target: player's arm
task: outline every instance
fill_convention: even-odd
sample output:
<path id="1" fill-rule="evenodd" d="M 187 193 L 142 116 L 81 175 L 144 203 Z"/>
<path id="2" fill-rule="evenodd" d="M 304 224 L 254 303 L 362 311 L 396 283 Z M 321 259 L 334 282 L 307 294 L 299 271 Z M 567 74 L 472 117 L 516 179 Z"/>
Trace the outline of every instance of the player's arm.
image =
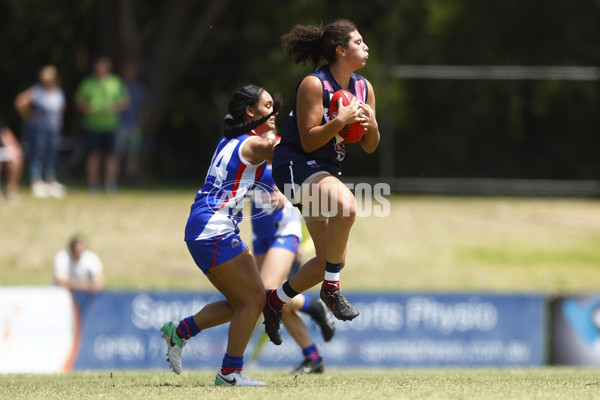
<path id="1" fill-rule="evenodd" d="M 287 199 L 284 194 L 280 191 L 276 185 L 271 186 L 273 190 L 274 191 L 269 193 L 269 198 L 271 205 L 274 209 L 274 210 L 278 210 L 283 208 L 288 200 Z"/>
<path id="2" fill-rule="evenodd" d="M 306 76 L 298 87 L 296 108 L 299 133 L 302 146 L 305 152 L 311 152 L 321 147 L 330 141 L 345 125 L 356 122 L 361 120 L 359 105 L 357 101 L 353 101 L 349 106 L 345 107 L 338 103 L 338 113 L 337 117 L 322 125 L 321 124 L 324 113 L 323 104 L 323 90 L 321 81 L 317 78 L 313 76 Z"/>
<path id="3" fill-rule="evenodd" d="M 365 103 L 361 102 L 360 106 L 366 117 L 367 118 L 366 123 L 360 124 L 367 129 L 366 130 L 364 135 L 360 142 L 364 151 L 370 154 L 376 150 L 380 141 L 380 134 L 376 117 L 375 108 L 375 94 L 371 84 L 367 79 L 368 95 L 367 102 Z"/>
<path id="4" fill-rule="evenodd" d="M 266 160 L 272 160 L 274 149 L 277 143 L 276 139 L 259 137 L 253 137 L 246 141 L 246 142 L 242 148 L 242 156 L 244 160 L 256 166 Z"/>

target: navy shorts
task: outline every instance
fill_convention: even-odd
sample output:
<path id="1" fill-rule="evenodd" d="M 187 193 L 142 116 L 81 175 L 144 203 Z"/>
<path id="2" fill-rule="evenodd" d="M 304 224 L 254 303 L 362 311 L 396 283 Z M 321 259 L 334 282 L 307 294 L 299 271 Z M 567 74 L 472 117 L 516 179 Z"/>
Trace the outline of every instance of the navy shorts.
<path id="1" fill-rule="evenodd" d="M 248 247 L 237 234 L 232 232 L 224 236 L 219 236 L 211 238 L 193 241 L 186 241 L 187 247 L 196 264 L 205 274 L 210 274 L 209 269 L 213 267 L 224 263 L 235 257 L 245 251 Z"/>
<path id="2" fill-rule="evenodd" d="M 315 160 L 301 160 L 299 161 L 291 161 L 287 164 L 281 165 L 273 169 L 273 178 L 278 188 L 290 201 L 293 205 L 298 206 L 301 201 L 301 197 L 302 185 L 308 183 L 312 182 L 315 177 L 322 174 L 337 176 L 338 172 L 331 169 Z"/>
<path id="3" fill-rule="evenodd" d="M 294 235 L 287 235 L 287 236 L 264 238 L 258 238 L 253 241 L 253 248 L 254 254 L 258 255 L 266 253 L 270 248 L 282 248 L 290 251 L 294 253 L 298 252 L 299 244 L 299 238 Z"/>
<path id="4" fill-rule="evenodd" d="M 86 142 L 88 151 L 114 152 L 116 147 L 116 135 L 115 131 L 100 132 L 96 131 L 86 131 Z"/>

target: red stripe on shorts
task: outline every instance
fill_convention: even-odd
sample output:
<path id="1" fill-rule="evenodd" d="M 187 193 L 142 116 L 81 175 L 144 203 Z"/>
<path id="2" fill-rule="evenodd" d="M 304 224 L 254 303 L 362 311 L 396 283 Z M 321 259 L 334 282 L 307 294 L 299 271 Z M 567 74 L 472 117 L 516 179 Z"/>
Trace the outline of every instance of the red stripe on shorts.
<path id="1" fill-rule="evenodd" d="M 214 267 L 215 265 L 218 250 L 217 245 L 220 238 L 220 236 L 219 235 L 216 239 L 215 244 L 215 248 L 213 260 L 212 266 Z"/>

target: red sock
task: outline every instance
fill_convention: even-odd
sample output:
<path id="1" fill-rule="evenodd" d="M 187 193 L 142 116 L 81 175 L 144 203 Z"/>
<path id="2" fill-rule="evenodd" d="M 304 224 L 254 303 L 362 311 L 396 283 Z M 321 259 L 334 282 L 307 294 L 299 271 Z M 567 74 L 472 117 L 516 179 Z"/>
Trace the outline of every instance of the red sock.
<path id="1" fill-rule="evenodd" d="M 275 309 L 279 310 L 283 307 L 285 303 L 281 300 L 277 294 L 277 290 L 271 290 L 268 295 L 267 298 L 268 303 Z"/>

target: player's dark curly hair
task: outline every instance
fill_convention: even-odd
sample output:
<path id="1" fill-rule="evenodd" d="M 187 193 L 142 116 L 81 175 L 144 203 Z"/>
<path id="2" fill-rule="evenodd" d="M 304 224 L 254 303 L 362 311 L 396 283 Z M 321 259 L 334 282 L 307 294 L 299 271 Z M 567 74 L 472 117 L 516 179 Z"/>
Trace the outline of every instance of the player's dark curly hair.
<path id="1" fill-rule="evenodd" d="M 346 47 L 350 39 L 350 33 L 357 29 L 353 23 L 345 19 L 341 19 L 327 25 L 324 30 L 322 28 L 314 26 L 296 25 L 286 34 L 282 36 L 282 44 L 287 54 L 293 57 L 296 63 L 301 63 L 305 64 L 309 60 L 315 69 L 319 66 L 321 60 L 323 59 L 332 64 L 336 59 L 336 50 L 337 46 L 341 46 Z"/>
<path id="2" fill-rule="evenodd" d="M 238 88 L 231 96 L 228 107 L 228 113 L 224 120 L 223 126 L 224 136 L 229 139 L 234 138 L 251 131 L 265 122 L 280 110 L 282 105 L 282 96 L 278 93 L 273 94 L 273 111 L 268 115 L 248 121 L 244 121 L 246 106 L 256 107 L 264 89 L 258 86 L 250 84 Z"/>

